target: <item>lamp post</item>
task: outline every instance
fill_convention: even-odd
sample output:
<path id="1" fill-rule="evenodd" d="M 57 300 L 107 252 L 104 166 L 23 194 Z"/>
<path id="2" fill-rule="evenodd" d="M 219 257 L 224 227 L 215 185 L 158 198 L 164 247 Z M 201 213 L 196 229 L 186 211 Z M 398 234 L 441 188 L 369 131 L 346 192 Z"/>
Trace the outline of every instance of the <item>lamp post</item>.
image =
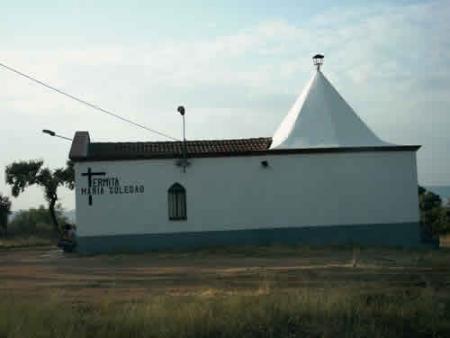
<path id="1" fill-rule="evenodd" d="M 41 131 L 45 134 L 47 134 L 51 136 L 56 137 L 70 141 L 72 141 L 72 139 L 61 135 L 56 134 L 54 131 L 46 129 L 44 129 Z"/>
<path id="2" fill-rule="evenodd" d="M 186 139 L 185 138 L 185 110 L 184 106 L 179 106 L 177 109 L 177 111 L 181 114 L 183 122 L 183 143 Z"/>
<path id="3" fill-rule="evenodd" d="M 183 172 L 187 171 L 186 170 L 186 167 L 190 165 L 189 161 L 187 159 L 187 149 L 186 145 L 185 128 L 185 110 L 184 106 L 179 106 L 177 109 L 177 110 L 180 114 L 182 116 L 183 128 L 182 150 L 182 160 L 177 163 L 183 167 Z"/>

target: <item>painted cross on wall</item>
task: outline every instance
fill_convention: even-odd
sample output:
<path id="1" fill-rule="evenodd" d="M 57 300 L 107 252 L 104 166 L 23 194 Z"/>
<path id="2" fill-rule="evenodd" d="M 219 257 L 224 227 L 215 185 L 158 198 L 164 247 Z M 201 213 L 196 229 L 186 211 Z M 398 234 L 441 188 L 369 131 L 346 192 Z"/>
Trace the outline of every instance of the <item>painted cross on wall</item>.
<path id="1" fill-rule="evenodd" d="M 88 178 L 88 189 L 89 193 L 88 198 L 89 204 L 91 207 L 92 203 L 92 190 L 91 192 L 92 186 L 92 177 L 95 176 L 104 176 L 107 174 L 104 172 L 92 172 L 91 168 L 89 167 L 87 171 L 87 172 L 80 174 L 83 176 L 87 176 Z"/>

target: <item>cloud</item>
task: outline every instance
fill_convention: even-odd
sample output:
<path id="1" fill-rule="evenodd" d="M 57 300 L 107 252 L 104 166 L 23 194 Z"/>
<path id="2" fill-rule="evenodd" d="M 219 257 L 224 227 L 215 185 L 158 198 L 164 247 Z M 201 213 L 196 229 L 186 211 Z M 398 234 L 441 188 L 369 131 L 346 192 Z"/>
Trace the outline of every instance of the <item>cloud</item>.
<path id="1" fill-rule="evenodd" d="M 425 146 L 419 153 L 419 172 L 421 181 L 428 183 L 449 183 L 450 161 L 441 157 L 450 139 L 444 127 L 450 125 L 448 92 L 450 88 L 450 4 L 446 2 L 427 2 L 415 4 L 377 4 L 343 9 L 333 8 L 317 16 L 299 23 L 277 18 L 225 35 L 186 40 L 160 38 L 133 44 L 113 44 L 97 45 L 83 49 L 47 46 L 36 49 L 2 46 L 2 61 L 18 68 L 71 93 L 167 133 L 179 136 L 179 119 L 175 111 L 176 105 L 185 104 L 188 110 L 188 138 L 242 137 L 271 135 L 313 71 L 311 56 L 319 51 L 326 55 L 324 71 L 346 99 L 381 137 L 397 143 L 419 143 Z M 0 93 L 0 113 L 3 121 L 0 125 L 0 131 L 4 136 L 0 150 L 2 168 L 11 160 L 42 157 L 52 166 L 62 166 L 68 153 L 67 145 L 40 135 L 39 130 L 46 127 L 70 136 L 76 130 L 90 130 L 94 140 L 155 140 L 152 135 L 77 104 L 17 77 L 1 71 L 0 82 L 4 84 Z M 16 202 L 19 207 L 37 203 L 37 193 L 32 197 Z M 67 205 L 73 205 L 73 198 L 68 197 Z M 1 192 L 9 189 L 0 183 Z"/>

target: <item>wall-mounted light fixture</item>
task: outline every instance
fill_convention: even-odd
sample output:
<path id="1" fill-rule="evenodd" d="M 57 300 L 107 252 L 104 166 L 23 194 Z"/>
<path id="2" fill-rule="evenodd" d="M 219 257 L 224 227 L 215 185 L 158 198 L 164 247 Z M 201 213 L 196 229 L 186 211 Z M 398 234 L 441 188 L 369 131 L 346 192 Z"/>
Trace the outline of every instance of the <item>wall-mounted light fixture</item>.
<path id="1" fill-rule="evenodd" d="M 72 139 L 61 135 L 56 134 L 54 131 L 46 129 L 43 129 L 42 132 L 51 136 L 56 137 L 70 141 L 72 141 Z"/>

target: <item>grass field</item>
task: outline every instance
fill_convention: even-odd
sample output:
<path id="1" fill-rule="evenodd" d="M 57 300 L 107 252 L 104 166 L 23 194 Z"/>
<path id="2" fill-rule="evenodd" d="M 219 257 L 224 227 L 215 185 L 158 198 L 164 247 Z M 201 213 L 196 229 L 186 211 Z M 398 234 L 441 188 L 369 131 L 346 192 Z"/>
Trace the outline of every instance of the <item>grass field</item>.
<path id="1" fill-rule="evenodd" d="M 50 247 L 0 250 L 0 337 L 341 337 L 450 337 L 450 250 L 419 251 L 386 249 L 279 247 L 220 248 L 212 250 L 149 253 L 137 255 L 104 255 L 85 257 L 65 255 Z"/>
<path id="2" fill-rule="evenodd" d="M 5 238 L 0 236 L 0 250 L 4 249 L 23 248 L 28 247 L 47 246 L 51 245 L 55 240 L 51 238 L 40 237 L 36 236 L 29 236 L 25 237 L 9 237 Z"/>

